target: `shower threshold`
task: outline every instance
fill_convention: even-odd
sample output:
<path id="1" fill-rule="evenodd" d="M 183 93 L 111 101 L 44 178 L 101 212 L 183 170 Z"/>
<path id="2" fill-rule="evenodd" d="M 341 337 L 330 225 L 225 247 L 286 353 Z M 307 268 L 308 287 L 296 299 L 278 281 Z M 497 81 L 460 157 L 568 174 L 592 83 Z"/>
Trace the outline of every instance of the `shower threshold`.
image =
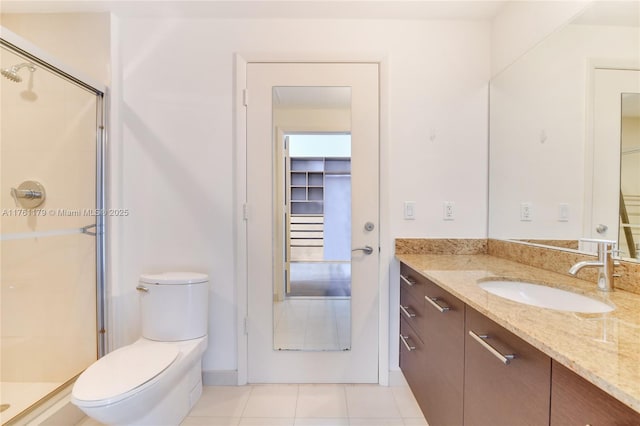
<path id="1" fill-rule="evenodd" d="M 0 394 L 2 398 L 0 402 L 0 424 L 4 424 L 14 417 L 34 404 L 52 392 L 63 384 L 62 382 L 0 382 Z"/>

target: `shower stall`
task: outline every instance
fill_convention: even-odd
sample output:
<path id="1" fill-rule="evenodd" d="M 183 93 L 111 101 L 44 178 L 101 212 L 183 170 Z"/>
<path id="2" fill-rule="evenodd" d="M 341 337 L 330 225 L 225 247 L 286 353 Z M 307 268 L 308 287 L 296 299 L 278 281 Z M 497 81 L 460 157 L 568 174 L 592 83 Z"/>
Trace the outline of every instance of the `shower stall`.
<path id="1" fill-rule="evenodd" d="M 2 28 L 0 34 L 0 215 L 0 418 L 2 424 L 10 424 L 26 417 L 64 389 L 105 351 L 104 225 L 107 213 L 104 207 L 105 89 L 88 82 L 25 40 Z"/>

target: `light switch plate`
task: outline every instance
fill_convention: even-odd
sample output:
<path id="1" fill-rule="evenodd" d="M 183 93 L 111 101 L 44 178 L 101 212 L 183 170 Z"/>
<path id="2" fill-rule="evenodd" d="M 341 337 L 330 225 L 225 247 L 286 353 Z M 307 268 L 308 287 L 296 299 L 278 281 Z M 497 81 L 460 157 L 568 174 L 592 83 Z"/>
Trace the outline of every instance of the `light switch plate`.
<path id="1" fill-rule="evenodd" d="M 415 220 L 415 211 L 416 205 L 415 201 L 405 201 L 404 204 L 404 219 L 407 220 Z"/>

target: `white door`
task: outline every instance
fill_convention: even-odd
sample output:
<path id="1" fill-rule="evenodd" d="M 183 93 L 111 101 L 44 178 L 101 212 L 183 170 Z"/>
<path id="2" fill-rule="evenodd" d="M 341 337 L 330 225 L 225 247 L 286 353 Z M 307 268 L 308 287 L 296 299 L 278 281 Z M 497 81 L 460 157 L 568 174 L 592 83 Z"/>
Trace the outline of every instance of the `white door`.
<path id="1" fill-rule="evenodd" d="M 379 284 L 379 192 L 378 188 L 379 150 L 378 65 L 367 63 L 348 64 L 334 63 L 248 63 L 247 68 L 247 196 L 248 218 L 247 222 L 248 336 L 248 382 L 256 383 L 378 383 Z M 353 251 L 351 256 L 350 343 L 344 350 L 280 350 L 274 346 L 274 317 L 278 288 L 282 288 L 283 247 L 278 236 L 283 230 L 278 221 L 282 219 L 279 190 L 283 178 L 277 165 L 283 163 L 278 159 L 281 154 L 273 118 L 273 89 L 283 87 L 349 87 L 351 95 L 351 233 L 350 240 Z M 372 247 L 370 254 L 359 248 Z"/>
<path id="2" fill-rule="evenodd" d="M 633 93 L 640 93 L 640 71 L 636 70 L 602 69 L 595 69 L 594 74 L 593 133 L 594 137 L 593 156 L 593 183 L 592 216 L 591 226 L 586 235 L 596 238 L 614 240 L 618 240 L 620 219 L 621 163 L 621 124 L 623 119 L 622 104 L 622 98 L 624 94 Z"/>

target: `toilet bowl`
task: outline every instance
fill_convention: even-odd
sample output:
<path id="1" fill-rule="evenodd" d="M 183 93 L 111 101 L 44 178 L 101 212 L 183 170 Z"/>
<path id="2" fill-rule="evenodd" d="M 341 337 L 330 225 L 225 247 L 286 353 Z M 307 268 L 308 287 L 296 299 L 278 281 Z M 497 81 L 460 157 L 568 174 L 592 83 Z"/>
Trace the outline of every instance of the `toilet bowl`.
<path id="1" fill-rule="evenodd" d="M 132 344 L 116 350 L 99 359 L 80 375 L 72 390 L 72 402 L 91 418 L 108 425 L 141 425 L 160 426 L 179 425 L 202 394 L 201 359 L 207 345 L 208 279 L 206 275 L 193 273 L 165 273 L 141 276 L 139 286 L 143 336 Z"/>

